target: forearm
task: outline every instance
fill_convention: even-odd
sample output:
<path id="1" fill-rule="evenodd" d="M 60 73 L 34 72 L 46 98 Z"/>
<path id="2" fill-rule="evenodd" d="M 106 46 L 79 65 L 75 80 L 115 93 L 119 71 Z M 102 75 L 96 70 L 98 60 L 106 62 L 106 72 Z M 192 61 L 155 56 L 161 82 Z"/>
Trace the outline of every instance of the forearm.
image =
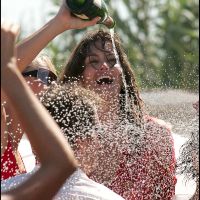
<path id="1" fill-rule="evenodd" d="M 63 1 L 62 7 L 61 5 L 60 9 L 55 17 L 51 20 L 39 30 L 29 37 L 17 45 L 17 64 L 21 72 L 22 71 L 23 71 L 27 65 L 31 63 L 34 58 L 39 54 L 42 49 L 46 47 L 46 45 L 58 35 L 67 30 L 74 29 L 82 29 L 86 27 L 95 25 L 100 18 L 98 17 L 94 18 L 94 19 L 89 21 L 85 21 L 71 15 L 70 11 L 69 11 L 64 2 Z"/>
<path id="2" fill-rule="evenodd" d="M 16 50 L 17 64 L 19 68 L 20 71 L 23 71 L 35 58 L 41 51 L 42 50 L 46 47 L 48 43 L 52 40 L 58 35 L 68 29 L 64 29 L 61 25 L 60 27 L 59 22 L 57 18 L 53 18 L 53 19 L 49 21 L 49 22 L 36 32 L 18 44 L 17 43 Z"/>
<path id="3" fill-rule="evenodd" d="M 14 142 L 12 142 L 12 144 L 13 150 L 17 150 L 18 148 L 19 142 L 20 142 L 22 137 L 24 133 L 24 131 L 18 120 L 18 118 L 15 112 L 13 111 L 15 110 L 12 105 L 13 104 L 9 104 L 9 106 L 6 102 L 5 107 L 5 110 L 8 115 L 7 119 L 8 121 L 12 121 L 13 122 L 9 125 L 9 129 L 13 131 L 13 134 L 15 138 Z M 8 100 L 5 101 L 7 102 Z"/>
<path id="4" fill-rule="evenodd" d="M 6 91 L 6 94 L 13 105 L 23 127 L 25 132 L 26 132 L 31 143 L 31 144 L 40 158 L 41 164 L 45 164 L 54 163 L 60 167 L 65 166 L 67 170 L 69 165 L 68 173 L 75 169 L 76 163 L 73 154 L 64 137 L 61 133 L 61 131 L 57 125 L 46 110 L 40 103 L 23 79 L 20 73 L 14 68 L 6 68 L 6 78 L 4 78 L 2 84 L 4 91 Z"/>

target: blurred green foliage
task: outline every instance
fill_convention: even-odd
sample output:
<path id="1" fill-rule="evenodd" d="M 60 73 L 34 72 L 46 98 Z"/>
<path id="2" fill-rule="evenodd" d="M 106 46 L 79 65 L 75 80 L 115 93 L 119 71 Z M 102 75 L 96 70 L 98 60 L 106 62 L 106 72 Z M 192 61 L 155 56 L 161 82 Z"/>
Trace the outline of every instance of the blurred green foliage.
<path id="1" fill-rule="evenodd" d="M 151 0 L 153 1 L 145 0 L 106 0 L 109 10 L 111 16 L 115 19 L 116 23 L 115 32 L 120 35 L 122 42 L 136 75 L 139 84 L 142 89 L 157 88 L 168 88 L 185 89 L 195 91 L 197 91 L 199 87 L 199 0 Z M 82 37 L 86 30 L 102 27 L 99 25 L 82 30 L 76 30 L 68 31 L 57 38 L 49 44 L 47 50 L 59 70 L 63 67 L 72 50 Z M 61 1 L 57 0 L 52 0 L 53 3 L 59 7 Z"/>

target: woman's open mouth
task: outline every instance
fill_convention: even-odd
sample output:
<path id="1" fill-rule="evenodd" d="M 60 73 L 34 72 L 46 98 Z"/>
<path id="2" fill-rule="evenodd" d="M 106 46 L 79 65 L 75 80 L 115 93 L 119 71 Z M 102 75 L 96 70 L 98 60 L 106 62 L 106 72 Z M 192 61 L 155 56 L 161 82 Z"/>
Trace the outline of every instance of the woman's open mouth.
<path id="1" fill-rule="evenodd" d="M 99 78 L 98 79 L 96 82 L 98 85 L 108 84 L 109 85 L 113 83 L 113 79 L 109 76 L 103 76 Z"/>

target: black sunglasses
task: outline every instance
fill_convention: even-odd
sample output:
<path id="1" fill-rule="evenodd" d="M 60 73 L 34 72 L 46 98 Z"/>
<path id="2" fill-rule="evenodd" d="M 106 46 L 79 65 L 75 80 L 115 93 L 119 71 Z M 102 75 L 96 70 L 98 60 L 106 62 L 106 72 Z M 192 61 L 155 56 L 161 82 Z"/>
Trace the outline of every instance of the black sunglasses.
<path id="1" fill-rule="evenodd" d="M 22 75 L 25 77 L 29 77 L 27 76 L 34 77 L 41 80 L 44 84 L 49 85 L 50 85 L 52 81 L 56 81 L 57 79 L 57 77 L 53 72 L 43 68 L 38 68 L 40 69 L 26 72 L 22 72 Z"/>

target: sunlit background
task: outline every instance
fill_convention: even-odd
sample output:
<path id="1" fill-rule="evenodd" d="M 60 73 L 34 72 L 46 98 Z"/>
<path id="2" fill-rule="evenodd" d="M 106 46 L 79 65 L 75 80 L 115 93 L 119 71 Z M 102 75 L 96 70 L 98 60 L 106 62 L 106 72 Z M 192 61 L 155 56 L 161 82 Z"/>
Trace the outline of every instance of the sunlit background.
<path id="1" fill-rule="evenodd" d="M 46 21 L 48 14 L 54 7 L 50 0 L 36 0 L 32 1 L 20 0 L 15 1 L 11 0 L 1 0 L 1 21 L 5 19 L 14 22 L 19 23 L 21 27 L 21 31 L 23 36 L 28 36 L 26 35 L 30 34 L 44 24 Z"/>
<path id="2" fill-rule="evenodd" d="M 199 87 L 199 27 L 199 0 L 156 0 L 152 1 L 130 0 L 114 0 L 116 1 L 107 0 L 110 15 L 116 20 L 116 25 L 115 32 L 121 36 L 122 42 L 125 48 L 133 68 L 136 74 L 137 80 L 142 89 L 157 88 L 172 88 L 188 90 L 193 92 L 197 92 Z M 38 0 L 30 1 L 20 0 L 16 1 L 10 0 L 2 0 L 2 19 L 6 18 L 19 23 L 21 26 L 21 38 L 27 36 L 35 30 L 42 26 L 45 22 L 55 14 L 59 7 L 61 0 Z M 46 50 L 52 59 L 58 70 L 62 68 L 70 52 L 74 46 L 80 39 L 87 29 L 81 30 L 68 31 L 57 38 L 49 44 Z M 95 28 L 100 28 L 98 24 Z"/>
<path id="3" fill-rule="evenodd" d="M 106 0 L 110 14 L 116 21 L 115 32 L 120 35 L 122 42 L 137 78 L 137 80 L 143 93 L 142 94 L 145 101 L 150 107 L 150 112 L 154 115 L 163 119 L 172 124 L 175 132 L 179 134 L 175 136 L 175 144 L 178 148 L 186 140 L 178 136 L 187 134 L 182 130 L 186 130 L 187 124 L 196 114 L 192 107 L 192 103 L 198 99 L 199 81 L 199 0 L 143 0 L 145 1 L 137 0 Z M 59 8 L 60 1 L 56 0 L 36 0 L 32 1 L 22 0 L 1 0 L 1 20 L 10 20 L 21 25 L 21 30 L 20 39 L 24 38 L 45 24 L 56 12 Z M 86 31 L 86 30 L 77 30 L 69 31 L 57 37 L 54 41 L 50 42 L 44 52 L 50 56 L 58 71 L 60 71 L 68 57 L 72 49 L 80 40 Z M 191 185 L 186 188 L 179 181 L 177 190 L 179 193 L 189 191 L 191 194 L 195 189 Z M 157 93 L 161 88 L 168 91 L 163 93 Z M 97 25 L 95 28 L 104 27 Z M 94 29 L 93 27 L 88 29 Z"/>

